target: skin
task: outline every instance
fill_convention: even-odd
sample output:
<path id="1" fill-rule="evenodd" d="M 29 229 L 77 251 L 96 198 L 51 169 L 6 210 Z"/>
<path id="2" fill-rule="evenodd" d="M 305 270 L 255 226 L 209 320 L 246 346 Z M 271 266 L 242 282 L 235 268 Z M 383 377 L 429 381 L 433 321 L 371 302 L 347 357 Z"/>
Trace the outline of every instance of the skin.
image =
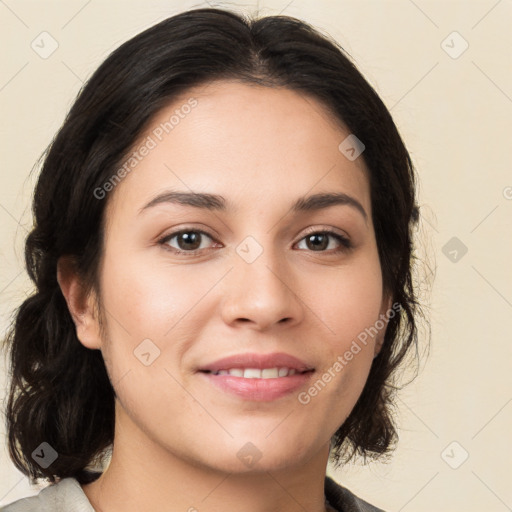
<path id="1" fill-rule="evenodd" d="M 114 452 L 110 465 L 97 481 L 82 487 L 95 509 L 105 512 L 141 510 L 251 512 L 325 510 L 324 483 L 330 439 L 355 405 L 383 339 L 384 330 L 363 348 L 306 406 L 296 396 L 311 385 L 271 402 L 251 401 L 220 391 L 195 371 L 199 366 L 236 353 L 289 353 L 315 367 L 313 383 L 350 347 L 353 340 L 390 308 L 390 301 L 384 293 L 373 225 L 368 174 L 361 157 L 351 162 L 337 148 L 349 133 L 318 101 L 289 90 L 224 81 L 191 90 L 158 113 L 141 140 L 192 96 L 199 102 L 138 164 L 107 197 L 105 241 L 100 270 L 101 307 L 98 312 L 96 294 L 85 294 L 68 258 L 59 260 L 58 278 L 84 347 L 101 350 L 117 396 Z M 225 213 L 164 202 L 139 212 L 152 198 L 170 189 L 222 194 L 231 205 Z M 363 205 L 367 218 L 350 205 L 342 205 L 296 214 L 290 211 L 291 204 L 300 196 L 333 191 L 347 193 Z M 172 248 L 190 251 L 181 236 L 160 244 L 158 239 L 184 228 L 205 230 L 197 256 L 174 254 Z M 354 247 L 346 249 L 332 236 L 318 249 L 308 241 L 306 228 L 334 231 L 349 238 Z M 262 254 L 249 264 L 235 250 L 250 235 L 262 248 Z M 148 367 L 133 352 L 148 337 L 161 353 Z M 262 457 L 250 468 L 236 454 L 248 441 L 257 447 Z"/>

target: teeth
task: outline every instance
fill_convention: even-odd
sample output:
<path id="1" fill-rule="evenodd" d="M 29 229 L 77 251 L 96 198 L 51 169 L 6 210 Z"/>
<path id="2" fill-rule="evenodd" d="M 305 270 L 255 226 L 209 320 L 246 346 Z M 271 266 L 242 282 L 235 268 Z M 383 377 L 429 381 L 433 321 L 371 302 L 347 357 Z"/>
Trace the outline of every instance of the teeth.
<path id="1" fill-rule="evenodd" d="M 296 369 L 291 369 L 284 367 L 278 368 L 277 366 L 273 368 L 258 369 L 254 368 L 247 368 L 243 369 L 239 368 L 233 368 L 214 372 L 215 375 L 228 375 L 250 379 L 255 378 L 262 379 L 266 379 L 290 376 L 297 373 Z"/>
<path id="2" fill-rule="evenodd" d="M 269 368 L 267 369 L 263 369 L 261 372 L 261 377 L 264 378 L 276 378 L 278 377 L 279 369 L 277 368 Z"/>
<path id="3" fill-rule="evenodd" d="M 244 368 L 244 378 L 250 378 L 248 379 L 255 378 L 262 378 L 262 371 L 259 369 L 246 368 L 245 370 Z"/>
<path id="4" fill-rule="evenodd" d="M 287 376 L 289 371 L 288 368 L 279 368 L 278 372 L 278 376 L 280 377 L 284 377 Z"/>

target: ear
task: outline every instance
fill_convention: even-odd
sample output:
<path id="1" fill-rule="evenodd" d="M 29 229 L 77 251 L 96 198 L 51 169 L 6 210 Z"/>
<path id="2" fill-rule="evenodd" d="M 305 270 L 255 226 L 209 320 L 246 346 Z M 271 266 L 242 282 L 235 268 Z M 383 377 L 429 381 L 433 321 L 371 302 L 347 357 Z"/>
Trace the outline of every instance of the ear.
<path id="1" fill-rule="evenodd" d="M 101 332 L 95 297 L 93 293 L 86 293 L 80 277 L 77 272 L 75 262 L 73 258 L 69 256 L 63 256 L 59 258 L 57 265 L 57 280 L 65 299 L 70 313 L 76 328 L 77 337 L 84 346 L 90 349 L 100 349 L 102 344 L 101 339 Z"/>
<path id="2" fill-rule="evenodd" d="M 388 322 L 390 317 L 390 312 L 392 304 L 392 298 L 391 294 L 384 292 L 383 295 L 382 304 L 379 316 L 379 320 L 381 320 L 385 324 L 383 328 L 379 330 L 375 341 L 374 354 L 374 359 L 379 354 L 381 349 L 383 345 Z"/>

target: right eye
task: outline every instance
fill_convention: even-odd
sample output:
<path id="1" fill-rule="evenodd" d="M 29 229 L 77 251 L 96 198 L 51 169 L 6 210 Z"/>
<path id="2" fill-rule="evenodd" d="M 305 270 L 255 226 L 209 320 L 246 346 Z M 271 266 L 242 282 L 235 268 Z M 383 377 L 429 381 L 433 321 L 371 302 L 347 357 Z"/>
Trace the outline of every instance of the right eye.
<path id="1" fill-rule="evenodd" d="M 167 235 L 158 241 L 158 243 L 164 245 L 169 248 L 174 252 L 178 254 L 183 254 L 194 255 L 198 252 L 205 249 L 205 247 L 201 247 L 202 238 L 206 237 L 213 241 L 213 237 L 203 230 L 193 229 L 183 229 Z M 171 243 L 175 238 L 176 247 Z"/>

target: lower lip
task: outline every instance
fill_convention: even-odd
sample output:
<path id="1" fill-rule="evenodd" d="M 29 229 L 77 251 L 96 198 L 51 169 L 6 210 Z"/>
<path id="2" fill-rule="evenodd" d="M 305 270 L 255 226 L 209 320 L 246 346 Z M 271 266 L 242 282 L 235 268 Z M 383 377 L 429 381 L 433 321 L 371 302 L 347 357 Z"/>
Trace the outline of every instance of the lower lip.
<path id="1" fill-rule="evenodd" d="M 285 377 L 264 379 L 255 378 L 251 379 L 227 375 L 215 375 L 211 373 L 200 372 L 201 375 L 214 385 L 223 390 L 229 393 L 234 394 L 246 400 L 257 401 L 263 402 L 276 400 L 285 396 L 297 390 L 305 385 L 311 378 L 313 371 L 308 372 Z"/>

